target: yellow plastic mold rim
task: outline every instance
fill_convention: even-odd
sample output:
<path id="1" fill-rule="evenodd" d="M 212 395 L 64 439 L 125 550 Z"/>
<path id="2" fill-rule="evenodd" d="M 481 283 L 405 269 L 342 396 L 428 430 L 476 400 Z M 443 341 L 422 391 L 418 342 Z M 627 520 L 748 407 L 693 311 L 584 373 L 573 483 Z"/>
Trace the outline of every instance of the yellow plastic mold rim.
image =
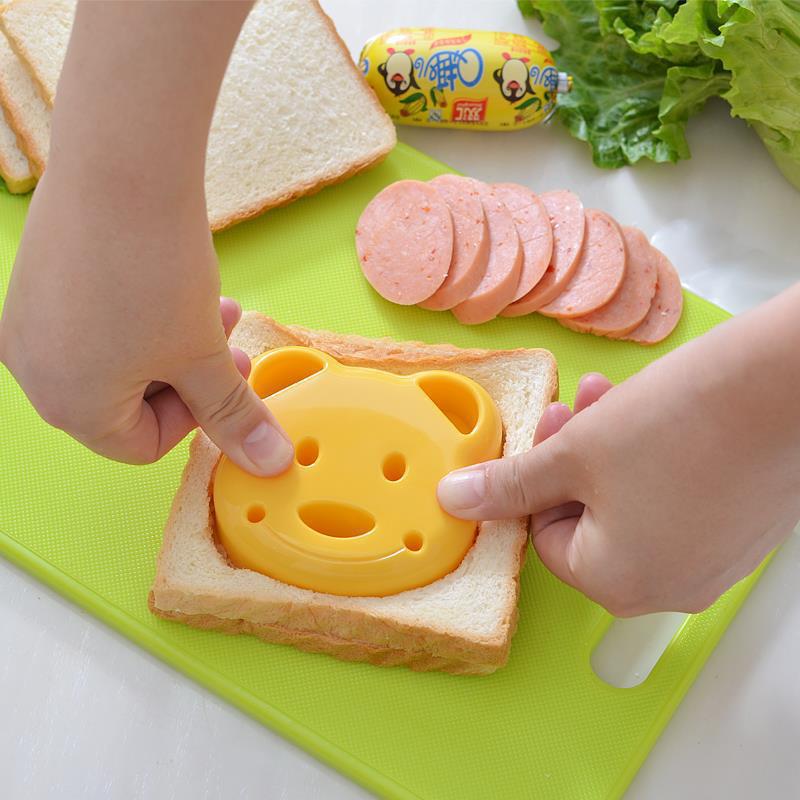
<path id="1" fill-rule="evenodd" d="M 218 536 L 232 565 L 253 570 L 288 584 L 330 594 L 353 596 L 384 596 L 427 585 L 458 567 L 474 541 L 477 523 L 454 518 L 442 510 L 436 498 L 437 482 L 451 470 L 500 456 L 503 427 L 494 401 L 480 385 L 459 373 L 435 370 L 403 375 L 372 368 L 346 366 L 324 352 L 303 346 L 273 349 L 254 360 L 249 385 L 263 398 L 295 445 L 295 458 L 290 468 L 278 477 L 253 477 L 223 455 L 214 474 L 213 499 Z"/>

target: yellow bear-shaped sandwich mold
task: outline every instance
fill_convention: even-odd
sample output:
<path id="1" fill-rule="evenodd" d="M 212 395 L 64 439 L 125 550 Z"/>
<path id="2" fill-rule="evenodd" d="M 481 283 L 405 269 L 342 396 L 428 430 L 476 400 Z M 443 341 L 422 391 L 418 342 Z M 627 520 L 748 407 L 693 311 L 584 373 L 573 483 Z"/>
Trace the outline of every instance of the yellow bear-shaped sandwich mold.
<path id="1" fill-rule="evenodd" d="M 345 366 L 326 353 L 306 347 L 284 347 L 267 352 L 253 361 L 249 383 L 264 400 L 296 446 L 293 465 L 279 477 L 253 477 L 223 455 L 214 474 L 213 499 L 218 535 L 232 565 L 253 570 L 288 584 L 330 594 L 354 596 L 384 596 L 427 585 L 458 567 L 475 539 L 476 523 L 455 518 L 441 510 L 436 497 L 437 482 L 451 470 L 500 456 L 503 426 L 491 397 L 479 384 L 461 375 L 445 371 L 426 371 L 404 376 L 372 368 Z"/>

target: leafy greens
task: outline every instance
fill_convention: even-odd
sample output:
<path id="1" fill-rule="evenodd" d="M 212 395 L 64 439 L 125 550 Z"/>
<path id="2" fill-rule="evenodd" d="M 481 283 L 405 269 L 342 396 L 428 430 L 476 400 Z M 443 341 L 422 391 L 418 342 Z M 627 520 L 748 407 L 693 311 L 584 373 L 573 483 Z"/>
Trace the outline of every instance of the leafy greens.
<path id="1" fill-rule="evenodd" d="M 559 97 L 559 114 L 573 135 L 591 144 L 594 162 L 601 167 L 617 167 L 646 158 L 660 162 L 690 157 L 685 131 L 688 118 L 699 111 L 710 97 L 721 96 L 730 104 L 732 114 L 750 122 L 787 178 L 800 189 L 800 0 L 517 0 L 522 11 L 542 19 L 544 31 L 561 44 L 555 55 L 559 68 L 574 76 L 574 90 Z"/>

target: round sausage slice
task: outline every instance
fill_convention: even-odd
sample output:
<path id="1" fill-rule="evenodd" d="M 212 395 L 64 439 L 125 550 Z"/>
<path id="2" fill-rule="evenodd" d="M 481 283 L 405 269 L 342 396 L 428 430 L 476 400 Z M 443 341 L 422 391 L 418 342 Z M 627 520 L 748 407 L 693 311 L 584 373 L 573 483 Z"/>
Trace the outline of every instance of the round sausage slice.
<path id="1" fill-rule="evenodd" d="M 683 306 L 683 295 L 679 275 L 667 257 L 659 250 L 651 246 L 654 252 L 657 272 L 657 288 L 647 315 L 637 328 L 625 336 L 624 340 L 645 344 L 655 344 L 666 338 L 675 328 L 679 322 Z"/>
<path id="2" fill-rule="evenodd" d="M 478 188 L 474 179 L 445 173 L 428 182 L 445 201 L 452 215 L 454 234 L 452 259 L 447 276 L 442 284 L 431 297 L 419 304 L 423 308 L 431 310 L 447 310 L 465 300 L 477 288 L 486 270 L 489 252 L 489 231 Z"/>
<path id="3" fill-rule="evenodd" d="M 424 182 L 412 180 L 401 180 L 388 186 L 372 199 L 362 213 L 356 228 L 356 249 L 364 275 L 376 291 L 387 300 L 403 305 L 413 305 L 431 297 L 446 278 L 451 262 L 453 246 L 453 222 L 448 206 L 435 189 Z"/>
<path id="4" fill-rule="evenodd" d="M 553 250 L 550 263 L 542 278 L 528 294 L 519 299 L 502 312 L 502 316 L 520 316 L 535 311 L 552 300 L 560 294 L 576 270 L 584 239 L 585 221 L 583 204 L 575 194 L 566 190 L 543 193 L 539 198 L 547 210 L 553 237 Z"/>
<path id="5" fill-rule="evenodd" d="M 638 229 L 631 227 L 622 227 L 627 255 L 627 265 L 625 277 L 619 291 L 611 301 L 596 311 L 581 317 L 560 320 L 561 324 L 573 330 L 616 338 L 624 336 L 638 327 L 648 313 L 656 290 L 657 274 L 655 252 L 645 235 Z"/>
<path id="6" fill-rule="evenodd" d="M 464 301 L 451 310 L 454 315 L 461 323 L 478 324 L 491 320 L 510 303 L 515 294 L 521 272 L 523 253 L 518 233 L 510 212 L 487 184 L 477 182 L 489 229 L 489 256 L 485 274 L 474 292 Z"/>
<path id="7" fill-rule="evenodd" d="M 513 300 L 517 300 L 529 293 L 543 276 L 550 262 L 553 250 L 553 234 L 547 210 L 536 194 L 525 186 L 513 183 L 499 183 L 491 185 L 495 193 L 511 213 L 523 248 L 523 264 L 519 284 Z"/>
<path id="8" fill-rule="evenodd" d="M 585 212 L 586 230 L 584 246 L 575 272 L 561 294 L 551 302 L 539 309 L 540 314 L 562 318 L 570 318 L 586 315 L 602 307 L 616 295 L 624 279 L 626 270 L 626 251 L 622 232 L 615 220 L 605 213 L 596 209 L 590 209 Z"/>

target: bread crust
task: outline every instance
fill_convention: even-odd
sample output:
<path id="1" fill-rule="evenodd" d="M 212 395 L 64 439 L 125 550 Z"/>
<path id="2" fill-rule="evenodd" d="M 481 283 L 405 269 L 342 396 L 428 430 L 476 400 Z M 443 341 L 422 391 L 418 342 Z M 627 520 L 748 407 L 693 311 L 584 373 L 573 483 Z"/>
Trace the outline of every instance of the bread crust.
<path id="1" fill-rule="evenodd" d="M 0 175 L 5 183 L 6 187 L 11 194 L 18 195 L 27 193 L 33 189 L 36 184 L 36 179 L 32 176 L 21 180 L 11 177 L 6 166 L 0 161 Z"/>
<path id="2" fill-rule="evenodd" d="M 296 630 L 275 625 L 258 624 L 242 619 L 223 619 L 210 614 L 198 614 L 194 615 L 162 611 L 154 606 L 153 593 L 148 594 L 148 605 L 151 611 L 162 618 L 180 622 L 203 630 L 214 630 L 231 635 L 246 634 L 256 636 L 269 643 L 293 646 L 307 652 L 330 655 L 341 660 L 357 662 L 366 662 L 376 666 L 406 666 L 415 671 L 439 670 L 454 674 L 489 674 L 506 662 L 506 656 L 499 654 L 497 664 L 477 663 L 439 656 L 424 652 L 411 653 L 406 650 L 375 646 L 369 643 L 343 639 L 306 630 Z"/>
<path id="3" fill-rule="evenodd" d="M 42 153 L 36 145 L 35 138 L 31 136 L 17 107 L 13 102 L 9 94 L 5 92 L 2 81 L 0 81 L 0 104 L 2 104 L 6 119 L 16 137 L 18 146 L 29 162 L 33 176 L 33 182 L 32 187 L 43 174 L 46 166 L 47 155 Z"/>
<path id="4" fill-rule="evenodd" d="M 24 116 L 14 102 L 13 94 L 9 91 L 4 81 L 0 75 L 0 99 L 7 122 L 16 137 L 18 146 L 28 160 L 32 173 L 28 188 L 20 191 L 26 191 L 34 186 L 37 179 L 41 177 L 45 168 L 48 153 L 42 153 L 38 147 L 36 139 L 25 122 Z M 5 27 L 3 19 L 4 8 L 0 7 L 0 36 L 4 36 L 9 46 L 35 84 L 41 96 L 42 90 L 32 69 L 21 53 L 14 38 L 10 35 Z"/>
<path id="5" fill-rule="evenodd" d="M 298 184 L 278 197 L 268 201 L 256 203 L 234 213 L 209 222 L 211 233 L 220 232 L 242 222 L 259 216 L 269 210 L 289 204 L 302 197 L 312 195 L 331 185 L 342 182 L 364 170 L 369 168 L 381 162 L 393 148 L 396 140 L 388 147 L 379 149 L 375 154 L 351 164 L 346 170 L 339 173 L 332 173 L 322 178 Z"/>
<path id="6" fill-rule="evenodd" d="M 257 573 L 232 567 L 215 544 L 210 486 L 219 451 L 201 431 L 191 443 L 190 456 L 166 526 L 149 605 L 154 614 L 201 628 L 212 628 L 231 633 L 251 633 L 263 639 L 345 659 L 385 665 L 404 664 L 416 670 L 436 669 L 456 673 L 490 673 L 506 662 L 516 625 L 520 574 L 527 545 L 527 519 L 504 523 L 504 529 L 492 529 L 493 522 L 482 525 L 472 548 L 456 571 L 434 583 L 455 585 L 478 562 L 480 537 L 504 536 L 503 547 L 513 561 L 507 593 L 503 595 L 496 627 L 488 634 L 448 630 L 447 625 L 388 617 L 381 613 L 383 598 L 348 598 L 291 587 Z M 429 368 L 445 369 L 468 364 L 489 364 L 495 359 L 543 357 L 550 367 L 542 405 L 557 395 L 557 374 L 552 356 L 544 351 L 519 350 L 511 351 L 462 350 L 451 345 L 437 345 L 366 338 L 304 329 L 298 326 L 284 326 L 258 314 L 247 313 L 238 326 L 231 341 L 252 356 L 276 346 L 292 344 L 319 348 L 346 364 L 377 367 L 407 373 Z M 222 594 L 215 582 L 175 575 L 174 551 L 182 536 L 201 537 L 204 545 L 201 570 L 213 569 L 218 577 L 237 578 Z M 393 597 L 418 598 L 430 587 L 422 587 Z"/>
<path id="7" fill-rule="evenodd" d="M 8 190 L 12 194 L 23 194 L 31 190 L 36 185 L 36 178 L 30 173 L 21 177 L 15 177 L 14 170 L 10 162 L 6 160 L 4 152 L 0 152 L 0 176 L 4 181 Z M 0 115 L 3 115 L 3 109 L 0 109 Z M 11 132 L 15 133 L 12 127 Z M 30 161 L 28 165 L 30 170 Z"/>
<path id="8" fill-rule="evenodd" d="M 45 86 L 36 70 L 30 66 L 34 60 L 23 43 L 16 39 L 8 30 L 3 21 L 3 14 L 9 12 L 14 6 L 19 4 L 36 2 L 36 0 L 13 0 L 13 2 L 6 5 L 5 9 L 0 9 L 0 29 L 6 36 L 12 49 L 25 67 L 36 87 L 40 96 L 51 110 L 55 99 L 47 86 Z"/>

